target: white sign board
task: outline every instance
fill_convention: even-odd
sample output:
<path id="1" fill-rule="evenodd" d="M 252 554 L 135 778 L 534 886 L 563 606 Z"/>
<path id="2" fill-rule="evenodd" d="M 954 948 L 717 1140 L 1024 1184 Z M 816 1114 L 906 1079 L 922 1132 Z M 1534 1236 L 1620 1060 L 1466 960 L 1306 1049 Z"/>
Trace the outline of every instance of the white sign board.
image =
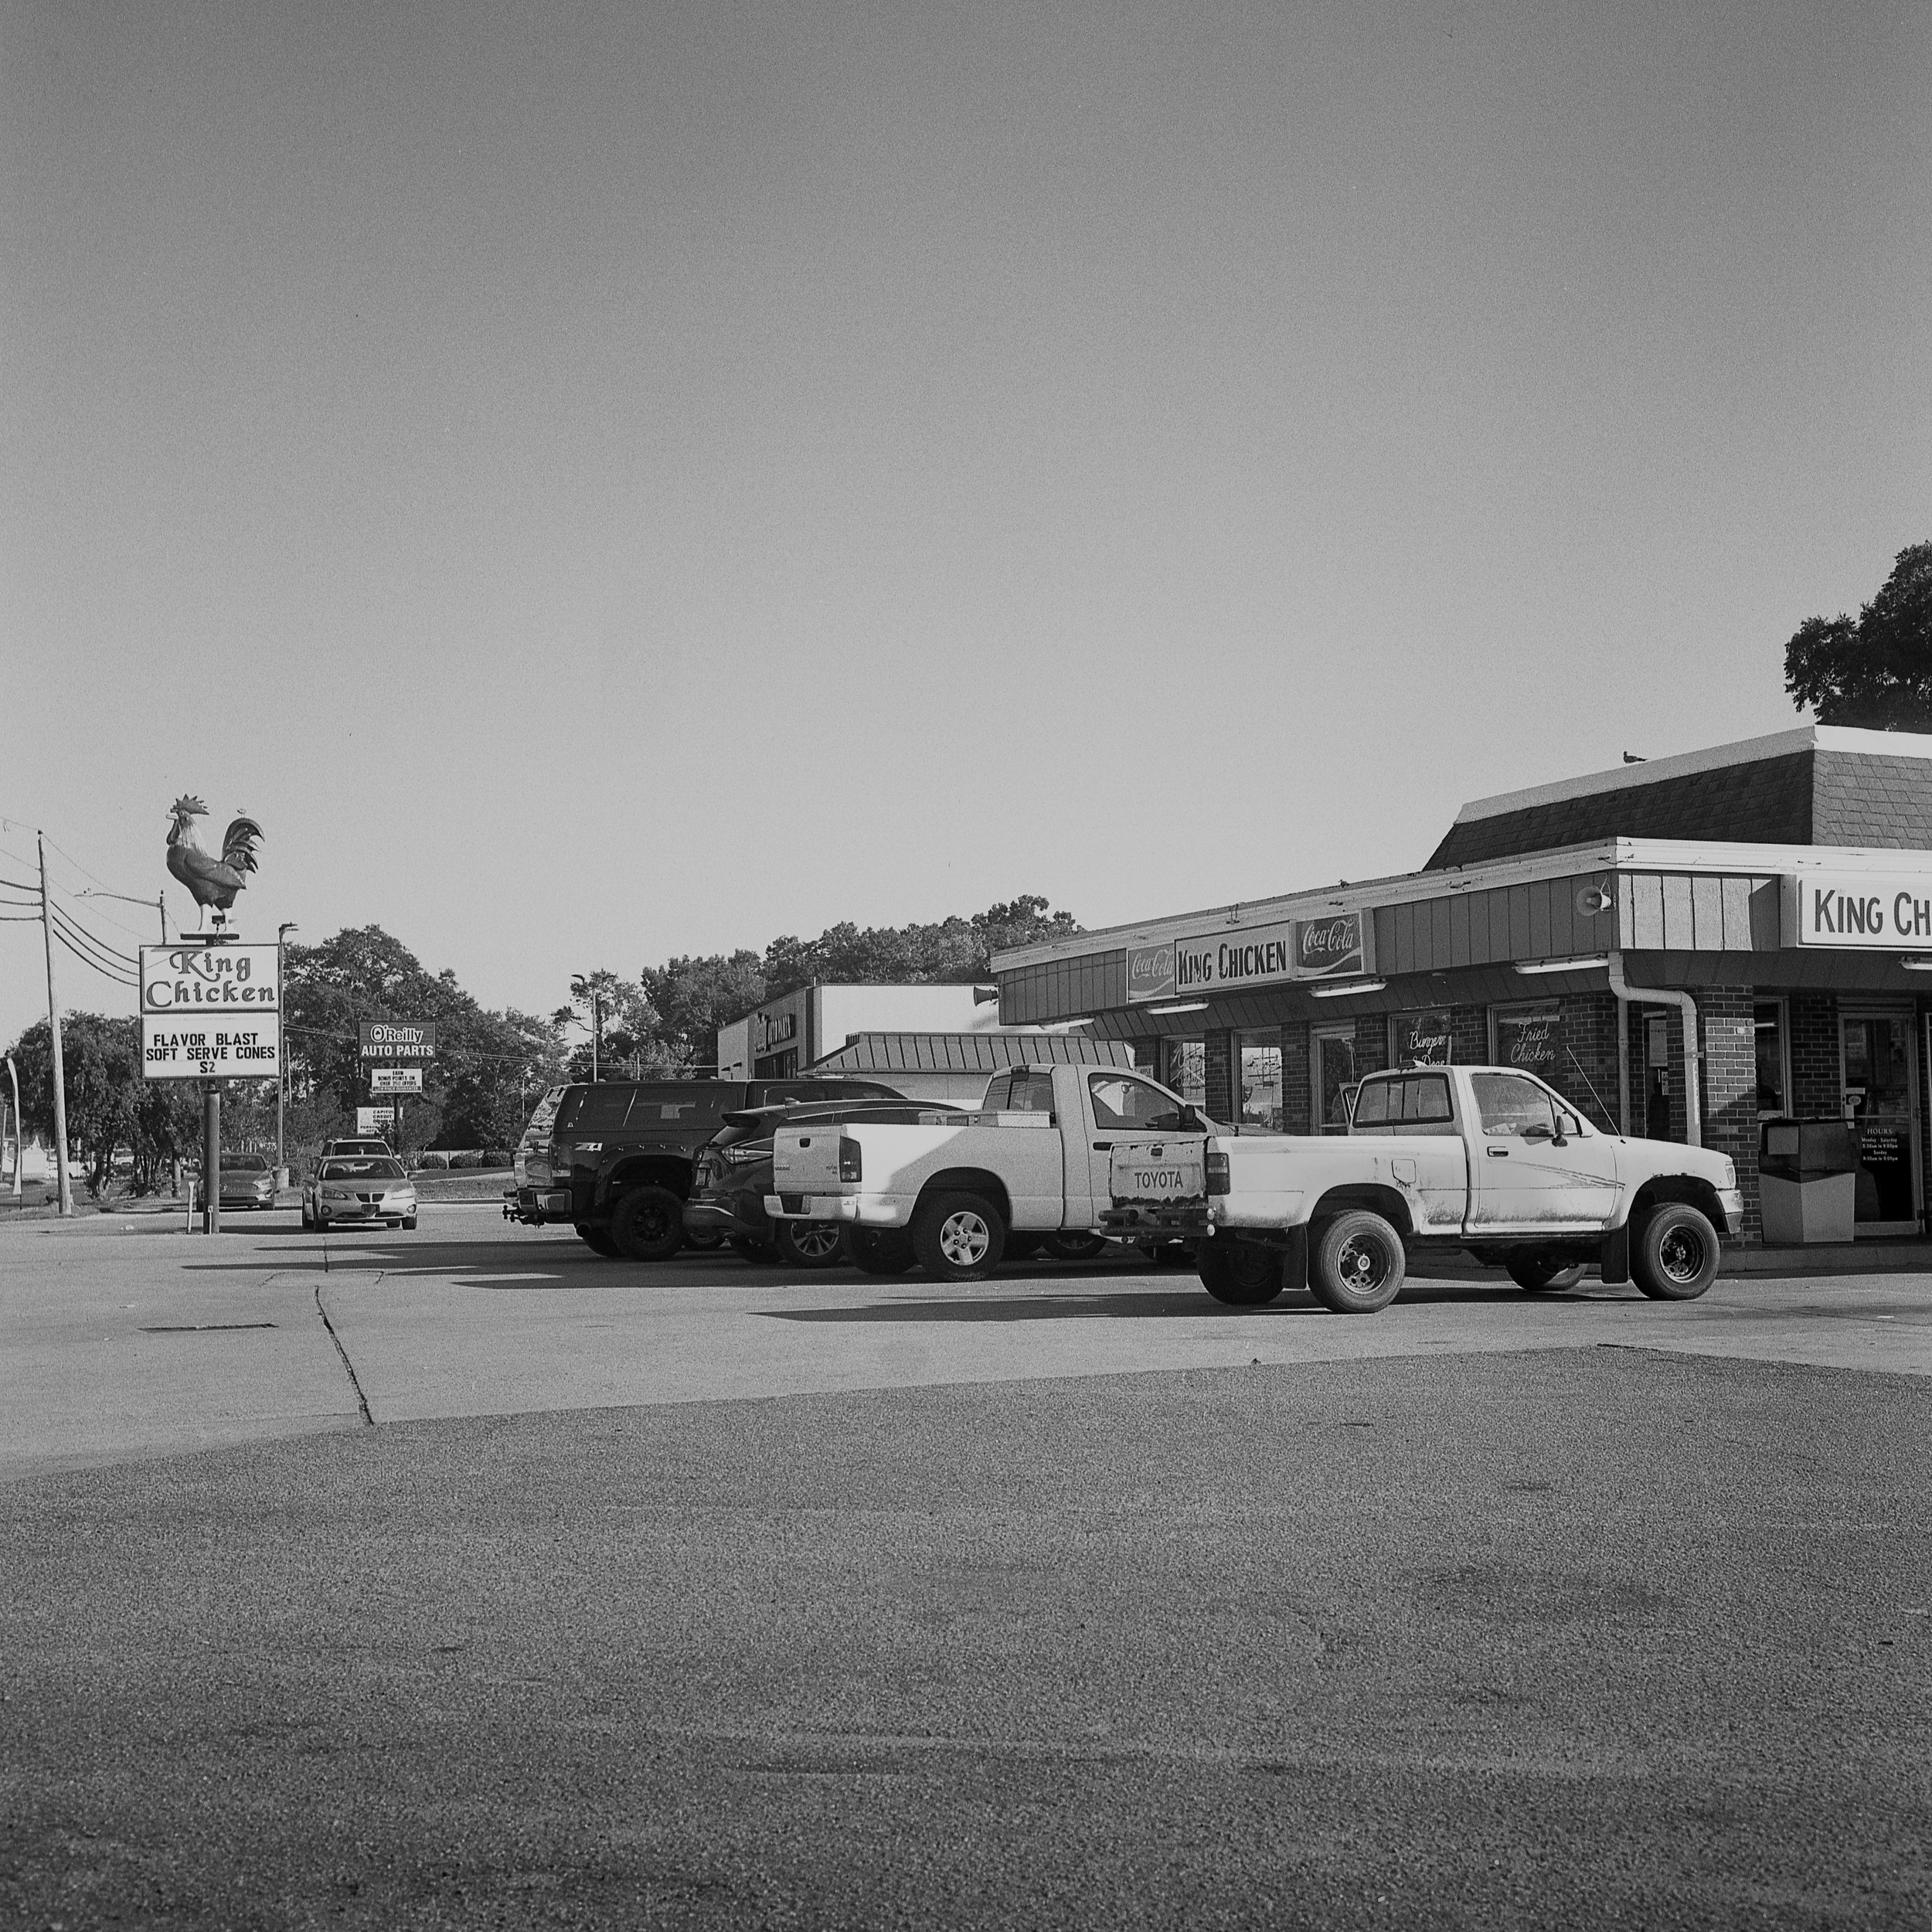
<path id="1" fill-rule="evenodd" d="M 1356 910 L 1312 920 L 1283 921 L 1254 927 L 1225 927 L 1206 934 L 1128 949 L 1127 997 L 1130 1002 L 1191 997 L 1319 978 L 1349 977 L 1372 970 L 1372 920 Z"/>
<path id="2" fill-rule="evenodd" d="M 143 1077 L 155 1080 L 275 1078 L 282 1071 L 278 951 L 274 945 L 179 944 L 140 947 L 140 1007 Z"/>
<path id="3" fill-rule="evenodd" d="M 280 1012 L 277 947 L 272 944 L 214 944 L 181 943 L 172 945 L 144 945 L 140 948 L 141 1012 L 202 1018 L 250 1018 L 264 1012 Z"/>
<path id="4" fill-rule="evenodd" d="M 210 1016 L 143 1012 L 141 1016 L 142 1071 L 147 1079 L 261 1079 L 277 1077 L 281 1070 L 279 1015 L 270 1012 L 257 1015 Z"/>
<path id="5" fill-rule="evenodd" d="M 396 1110 L 393 1106 L 359 1107 L 357 1111 L 357 1131 L 359 1135 L 370 1136 L 376 1134 L 379 1128 L 393 1122 Z"/>
<path id="6" fill-rule="evenodd" d="M 1882 951 L 1918 950 L 1932 953 L 1932 872 L 1893 874 L 1809 872 L 1786 878 L 1784 907 L 1787 942 L 1802 947 Z"/>
<path id="7" fill-rule="evenodd" d="M 406 1067 L 377 1067 L 371 1070 L 370 1082 L 372 1093 L 420 1094 L 423 1090 L 423 1071 L 420 1066 Z"/>

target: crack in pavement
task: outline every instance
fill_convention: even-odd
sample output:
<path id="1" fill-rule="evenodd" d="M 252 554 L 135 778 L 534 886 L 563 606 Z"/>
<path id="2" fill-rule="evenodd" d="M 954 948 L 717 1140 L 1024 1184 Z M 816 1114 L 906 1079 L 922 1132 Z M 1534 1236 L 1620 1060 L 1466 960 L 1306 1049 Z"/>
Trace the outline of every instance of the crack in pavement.
<path id="1" fill-rule="evenodd" d="M 362 1423 L 373 1427 L 372 1414 L 354 1366 L 322 1300 L 322 1284 L 316 1284 L 314 1292 L 317 1310 L 335 1348 L 355 1392 Z"/>

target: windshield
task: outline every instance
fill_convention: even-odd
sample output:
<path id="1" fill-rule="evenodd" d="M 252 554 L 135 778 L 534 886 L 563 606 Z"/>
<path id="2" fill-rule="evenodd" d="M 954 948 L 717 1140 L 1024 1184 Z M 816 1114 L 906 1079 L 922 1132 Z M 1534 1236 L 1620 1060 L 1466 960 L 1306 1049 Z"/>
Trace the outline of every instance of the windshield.
<path id="1" fill-rule="evenodd" d="M 224 1171 L 242 1172 L 266 1172 L 267 1165 L 265 1157 L 259 1155 L 223 1153 L 220 1158 L 220 1167 Z"/>
<path id="2" fill-rule="evenodd" d="M 372 1157 L 333 1158 L 323 1164 L 320 1178 L 324 1180 L 346 1181 L 398 1180 L 406 1178 L 401 1162 L 394 1158 Z"/>

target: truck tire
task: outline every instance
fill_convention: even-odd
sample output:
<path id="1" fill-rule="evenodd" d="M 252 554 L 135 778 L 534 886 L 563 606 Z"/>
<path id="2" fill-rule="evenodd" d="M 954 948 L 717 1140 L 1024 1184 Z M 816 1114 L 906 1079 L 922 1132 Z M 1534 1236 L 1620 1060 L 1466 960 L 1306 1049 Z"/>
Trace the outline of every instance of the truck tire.
<path id="1" fill-rule="evenodd" d="M 841 1265 L 845 1257 L 842 1225 L 838 1223 L 782 1220 L 776 1223 L 776 1243 L 781 1259 L 796 1267 L 815 1270 Z"/>
<path id="2" fill-rule="evenodd" d="M 1380 1215 L 1366 1209 L 1350 1209 L 1334 1216 L 1315 1230 L 1310 1260 L 1310 1287 L 1316 1300 L 1331 1311 L 1344 1314 L 1376 1312 L 1389 1305 L 1398 1295 L 1404 1279 L 1406 1258 L 1401 1239 L 1394 1227 Z"/>
<path id="3" fill-rule="evenodd" d="M 633 1261 L 654 1262 L 670 1259 L 682 1244 L 682 1205 L 677 1196 L 665 1187 L 649 1185 L 637 1188 L 621 1197 L 612 1216 L 611 1233 L 621 1254 Z"/>
<path id="4" fill-rule="evenodd" d="M 576 1223 L 575 1230 L 577 1235 L 594 1253 L 604 1258 L 617 1258 L 619 1251 L 607 1229 Z"/>
<path id="5" fill-rule="evenodd" d="M 779 1257 L 775 1245 L 747 1236 L 732 1236 L 728 1244 L 740 1259 L 748 1264 L 762 1266 L 775 1264 Z"/>
<path id="6" fill-rule="evenodd" d="M 1642 1292 L 1651 1298 L 1682 1301 L 1696 1298 L 1705 1293 L 1717 1274 L 1720 1254 L 1718 1237 L 1710 1221 L 1698 1209 L 1685 1203 L 1671 1202 L 1658 1206 L 1631 1235 L 1630 1259 L 1631 1274 Z"/>
<path id="7" fill-rule="evenodd" d="M 871 1276 L 890 1277 L 903 1275 L 914 1265 L 917 1258 L 908 1233 L 899 1229 L 867 1229 L 855 1226 L 848 1229 L 847 1239 L 852 1260 L 856 1267 Z"/>
<path id="8" fill-rule="evenodd" d="M 921 1205 L 911 1225 L 913 1247 L 922 1268 L 935 1279 L 949 1282 L 971 1282 L 988 1278 L 996 1270 L 1002 1257 L 1006 1230 L 1003 1219 L 992 1204 L 978 1195 L 962 1192 L 934 1195 Z"/>
<path id="9" fill-rule="evenodd" d="M 1051 1257 L 1065 1262 L 1080 1262 L 1096 1260 L 1106 1251 L 1110 1244 L 1104 1236 L 1089 1233 L 1051 1233 L 1044 1239 L 1044 1251 Z"/>
<path id="10" fill-rule="evenodd" d="M 1260 1307 L 1272 1302 L 1281 1294 L 1284 1284 L 1284 1257 L 1281 1252 L 1257 1243 L 1223 1235 L 1202 1243 L 1198 1251 L 1197 1271 L 1206 1290 L 1216 1301 L 1233 1307 Z"/>
<path id="11" fill-rule="evenodd" d="M 1527 1293 L 1560 1293 L 1574 1287 L 1583 1278 L 1585 1264 L 1563 1257 L 1514 1251 L 1505 1257 L 1504 1264 L 1511 1278 Z"/>

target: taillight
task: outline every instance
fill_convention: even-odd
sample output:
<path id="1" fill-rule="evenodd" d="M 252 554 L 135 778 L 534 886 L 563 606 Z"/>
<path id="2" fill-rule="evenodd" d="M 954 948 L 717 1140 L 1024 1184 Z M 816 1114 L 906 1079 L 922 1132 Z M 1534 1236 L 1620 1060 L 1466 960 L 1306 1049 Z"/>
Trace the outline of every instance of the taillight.
<path id="1" fill-rule="evenodd" d="M 860 1182 L 862 1179 L 862 1157 L 861 1145 L 854 1139 L 842 1136 L 839 1143 L 839 1179 L 842 1182 Z"/>
<path id="2" fill-rule="evenodd" d="M 1206 1192 L 1209 1196 L 1227 1196 L 1230 1192 L 1230 1158 L 1225 1151 L 1209 1151 L 1206 1156 Z"/>

